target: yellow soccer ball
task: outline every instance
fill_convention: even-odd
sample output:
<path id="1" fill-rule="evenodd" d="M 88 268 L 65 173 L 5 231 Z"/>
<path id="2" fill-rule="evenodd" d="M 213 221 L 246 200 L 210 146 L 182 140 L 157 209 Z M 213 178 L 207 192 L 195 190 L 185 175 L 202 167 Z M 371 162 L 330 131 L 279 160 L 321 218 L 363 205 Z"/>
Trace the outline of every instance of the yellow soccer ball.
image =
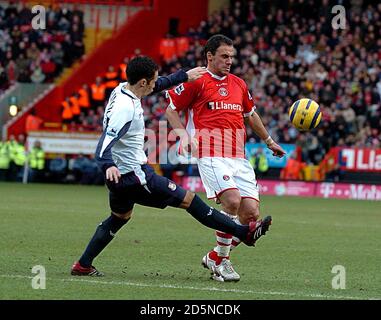
<path id="1" fill-rule="evenodd" d="M 302 99 L 295 101 L 292 105 L 289 110 L 289 116 L 290 120 L 295 128 L 296 128 L 300 131 L 308 131 L 317 127 L 321 121 L 322 115 L 319 105 L 315 101 L 311 99 L 306 98 L 302 98 Z"/>

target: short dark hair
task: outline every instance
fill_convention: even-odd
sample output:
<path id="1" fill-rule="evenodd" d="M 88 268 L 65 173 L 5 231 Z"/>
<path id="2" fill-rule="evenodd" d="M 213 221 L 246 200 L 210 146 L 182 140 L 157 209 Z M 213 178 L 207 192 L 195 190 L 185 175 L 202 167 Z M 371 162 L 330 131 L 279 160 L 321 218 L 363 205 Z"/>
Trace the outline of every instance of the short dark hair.
<path id="1" fill-rule="evenodd" d="M 130 85 L 135 85 L 140 79 L 145 79 L 149 82 L 155 77 L 155 73 L 158 69 L 158 66 L 151 58 L 142 56 L 138 56 L 129 61 L 127 66 L 126 71 L 127 80 Z"/>
<path id="2" fill-rule="evenodd" d="M 229 46 L 233 46 L 233 40 L 221 34 L 216 34 L 209 38 L 205 45 L 204 50 L 204 55 L 206 59 L 207 57 L 207 53 L 210 52 L 214 55 L 219 47 L 224 44 L 228 45 Z"/>

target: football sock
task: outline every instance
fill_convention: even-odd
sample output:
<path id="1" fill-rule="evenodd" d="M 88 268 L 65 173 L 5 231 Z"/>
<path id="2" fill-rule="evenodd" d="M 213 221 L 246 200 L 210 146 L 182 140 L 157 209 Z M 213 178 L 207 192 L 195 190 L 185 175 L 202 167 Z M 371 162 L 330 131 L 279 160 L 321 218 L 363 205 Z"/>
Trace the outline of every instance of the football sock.
<path id="1" fill-rule="evenodd" d="M 218 231 L 216 231 L 217 246 L 213 249 L 217 254 L 217 260 L 215 260 L 217 265 L 225 258 L 229 258 L 230 249 L 232 241 L 232 235 L 224 232 Z"/>
<path id="2" fill-rule="evenodd" d="M 216 231 L 216 236 L 217 244 L 211 252 L 209 252 L 209 258 L 213 260 L 214 260 L 217 265 L 221 263 L 222 259 L 225 258 L 229 259 L 230 254 L 230 250 L 231 251 L 241 243 L 240 239 L 236 237 L 220 231 Z M 233 219 L 237 224 L 242 225 L 239 220 L 237 216 Z"/>
<path id="3" fill-rule="evenodd" d="M 245 239 L 250 228 L 246 225 L 239 225 L 233 221 L 230 217 L 211 207 L 201 200 L 196 194 L 190 205 L 186 210 L 196 219 L 200 222 L 206 226 L 215 230 L 219 230 L 226 233 L 231 234 L 241 239 Z"/>
<path id="4" fill-rule="evenodd" d="M 84 267 L 90 267 L 94 259 L 111 241 L 114 237 L 117 231 L 131 219 L 124 220 L 112 214 L 112 215 L 99 224 L 93 236 L 84 252 L 79 260 L 80 265 Z"/>

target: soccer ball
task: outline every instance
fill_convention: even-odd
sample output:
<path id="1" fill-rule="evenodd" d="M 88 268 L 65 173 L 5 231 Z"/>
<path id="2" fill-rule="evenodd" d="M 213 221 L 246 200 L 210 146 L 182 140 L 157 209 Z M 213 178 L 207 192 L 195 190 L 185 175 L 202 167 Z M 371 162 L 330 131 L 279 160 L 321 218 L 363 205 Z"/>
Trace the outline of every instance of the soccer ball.
<path id="1" fill-rule="evenodd" d="M 302 98 L 302 99 L 295 101 L 292 105 L 289 110 L 289 116 L 290 120 L 295 127 L 300 131 L 308 131 L 317 127 L 321 121 L 322 115 L 319 105 L 315 101 L 311 99 L 306 98 Z"/>

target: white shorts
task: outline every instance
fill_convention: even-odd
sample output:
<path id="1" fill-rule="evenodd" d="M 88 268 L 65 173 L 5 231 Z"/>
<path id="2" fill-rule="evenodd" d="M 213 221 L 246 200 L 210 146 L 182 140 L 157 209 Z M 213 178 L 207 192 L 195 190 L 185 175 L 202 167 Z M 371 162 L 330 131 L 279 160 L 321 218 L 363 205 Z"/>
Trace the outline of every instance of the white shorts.
<path id="1" fill-rule="evenodd" d="M 206 157 L 198 159 L 198 167 L 202 181 L 206 191 L 208 199 L 217 199 L 225 191 L 231 189 L 238 189 L 242 198 L 251 198 L 259 201 L 259 191 L 254 170 L 253 169 L 248 160 L 241 158 Z"/>

